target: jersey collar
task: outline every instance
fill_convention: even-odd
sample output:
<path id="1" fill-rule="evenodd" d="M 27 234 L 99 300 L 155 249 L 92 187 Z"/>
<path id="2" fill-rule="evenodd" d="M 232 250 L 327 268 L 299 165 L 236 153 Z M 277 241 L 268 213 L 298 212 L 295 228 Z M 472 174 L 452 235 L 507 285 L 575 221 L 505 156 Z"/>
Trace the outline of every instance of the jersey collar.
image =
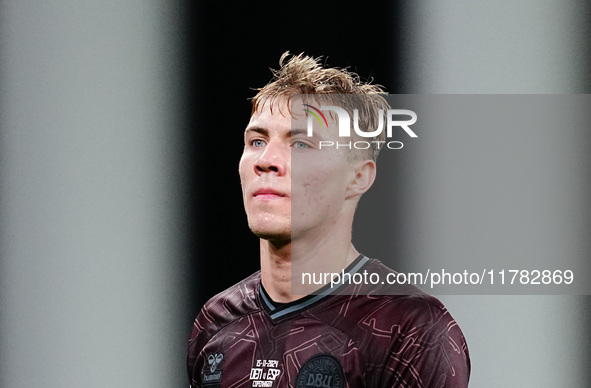
<path id="1" fill-rule="evenodd" d="M 319 301 L 333 294 L 336 294 L 338 290 L 345 286 L 342 281 L 333 287 L 327 285 L 318 290 L 315 294 L 308 295 L 295 301 L 288 303 L 278 303 L 273 301 L 266 292 L 261 282 L 259 285 L 259 294 L 263 306 L 273 320 L 277 319 L 306 308 Z M 353 275 L 359 271 L 370 259 L 360 254 L 343 272 Z"/>

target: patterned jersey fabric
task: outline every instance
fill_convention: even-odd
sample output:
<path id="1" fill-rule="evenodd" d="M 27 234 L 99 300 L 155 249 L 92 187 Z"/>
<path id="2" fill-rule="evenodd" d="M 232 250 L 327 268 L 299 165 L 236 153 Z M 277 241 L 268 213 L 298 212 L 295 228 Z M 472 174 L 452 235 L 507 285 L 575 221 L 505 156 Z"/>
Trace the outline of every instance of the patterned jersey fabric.
<path id="1" fill-rule="evenodd" d="M 383 295 L 392 292 L 381 287 L 344 285 L 286 304 L 275 304 L 264 290 L 258 272 L 209 300 L 199 314 L 195 322 L 188 349 L 188 370 L 191 387 L 321 387 L 325 388 L 364 387 L 467 387 L 470 370 L 470 361 L 467 346 L 460 328 L 440 301 L 409 285 L 399 295 Z M 361 256 L 345 270 L 352 274 L 361 271 L 373 272 L 384 276 L 392 271 L 378 261 Z"/>

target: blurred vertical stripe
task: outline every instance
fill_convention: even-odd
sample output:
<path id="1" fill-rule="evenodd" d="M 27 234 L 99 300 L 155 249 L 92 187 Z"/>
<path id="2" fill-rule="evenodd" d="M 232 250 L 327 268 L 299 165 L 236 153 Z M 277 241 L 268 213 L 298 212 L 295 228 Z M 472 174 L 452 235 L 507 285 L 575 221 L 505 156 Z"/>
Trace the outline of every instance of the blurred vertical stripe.
<path id="1" fill-rule="evenodd" d="M 498 238 L 513 226 L 520 209 L 516 200 L 510 206 L 498 207 L 493 192 L 463 192 L 451 182 L 477 180 L 487 185 L 487 175 L 478 175 L 478 167 L 470 164 L 470 157 L 457 151 L 474 148 L 457 146 L 443 138 L 428 154 L 430 160 L 412 160 L 407 167 L 408 198 L 413 198 L 402 224 L 406 225 L 406 255 L 420 261 L 422 257 L 439 258 L 443 266 L 460 255 L 477 254 L 494 269 L 495 257 L 510 252 L 536 252 L 542 266 L 548 263 L 559 264 L 564 256 L 570 261 L 590 259 L 591 189 L 589 170 L 580 167 L 590 165 L 589 153 L 579 151 L 591 147 L 591 137 L 584 129 L 575 136 L 560 136 L 561 127 L 554 133 L 538 133 L 517 156 L 519 175 L 489 162 L 486 171 L 511 183 L 511 177 L 527 177 L 535 187 L 558 186 L 566 177 L 555 173 L 579 168 L 578 179 L 567 179 L 568 187 L 559 186 L 562 197 L 557 198 L 542 192 L 531 199 L 543 213 L 519 222 L 526 224 L 508 245 Z M 436 94 L 565 94 L 590 92 L 589 58 L 590 6 L 583 0 L 566 2 L 526 0 L 499 0 L 479 2 L 445 0 L 407 2 L 404 11 L 407 30 L 403 54 L 404 92 Z M 473 362 L 471 385 L 478 387 L 520 386 L 551 387 L 555 386 L 574 387 L 591 386 L 588 364 L 590 349 L 590 296 L 449 296 L 442 299 L 464 330 Z M 474 128 L 469 137 L 483 141 L 487 134 L 478 135 L 479 128 Z M 537 168 L 549 165 L 550 157 L 552 169 L 540 174 Z M 550 223 L 564 227 L 550 229 Z M 505 219 L 506 224 L 493 224 Z M 538 222 L 541 217 L 550 222 Z M 492 229 L 500 233 L 487 234 Z M 492 223 L 493 227 L 480 227 Z"/>
<path id="2" fill-rule="evenodd" d="M 192 317 L 187 317 L 186 257 L 184 150 L 184 76 L 181 8 L 177 1 L 52 1 L 4 1 L 0 3 L 0 381 L 0 387 L 161 387 L 186 386 L 184 362 L 186 341 Z"/>

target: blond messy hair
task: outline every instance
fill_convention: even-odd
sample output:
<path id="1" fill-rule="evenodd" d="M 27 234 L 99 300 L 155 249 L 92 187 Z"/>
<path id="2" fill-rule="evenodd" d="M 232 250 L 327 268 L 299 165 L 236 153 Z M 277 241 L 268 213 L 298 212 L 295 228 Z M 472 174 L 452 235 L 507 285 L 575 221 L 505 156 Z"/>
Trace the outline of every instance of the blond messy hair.
<path id="1" fill-rule="evenodd" d="M 265 103 L 273 104 L 277 99 L 286 99 L 289 104 L 293 95 L 316 95 L 315 99 L 330 100 L 330 95 L 338 95 L 335 99 L 339 101 L 340 105 L 348 111 L 352 117 L 353 109 L 358 109 L 360 129 L 376 128 L 378 124 L 378 112 L 381 108 L 384 112 L 390 107 L 383 96 L 387 94 L 381 85 L 372 84 L 363 82 L 357 74 L 344 68 L 325 68 L 320 64 L 321 57 L 315 58 L 303 54 L 293 55 L 288 52 L 283 52 L 279 62 L 280 67 L 276 70 L 272 69 L 273 78 L 265 87 L 257 89 L 258 93 L 252 98 L 252 114 L 260 110 Z M 386 136 L 383 130 L 378 136 L 363 139 L 371 143 L 371 147 L 366 150 L 359 150 L 367 157 L 375 161 L 381 147 L 373 141 L 384 141 Z"/>

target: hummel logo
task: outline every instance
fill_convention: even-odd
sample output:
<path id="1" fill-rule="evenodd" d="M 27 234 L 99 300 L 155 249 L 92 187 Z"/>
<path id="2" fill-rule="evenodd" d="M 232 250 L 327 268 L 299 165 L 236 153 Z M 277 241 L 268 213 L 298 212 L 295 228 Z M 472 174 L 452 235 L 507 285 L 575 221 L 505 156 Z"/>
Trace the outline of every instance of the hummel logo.
<path id="1" fill-rule="evenodd" d="M 213 354 L 208 355 L 208 364 L 210 365 L 210 369 L 211 373 L 214 373 L 218 365 L 220 364 L 224 357 L 222 353 L 217 353 Z"/>

